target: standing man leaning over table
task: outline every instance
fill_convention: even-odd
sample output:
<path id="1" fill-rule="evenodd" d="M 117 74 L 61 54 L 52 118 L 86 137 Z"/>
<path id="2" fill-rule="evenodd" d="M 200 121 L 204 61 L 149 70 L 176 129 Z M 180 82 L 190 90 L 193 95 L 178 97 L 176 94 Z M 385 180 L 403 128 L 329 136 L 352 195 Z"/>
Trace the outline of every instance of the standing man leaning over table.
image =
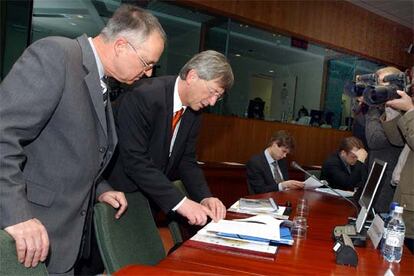
<path id="1" fill-rule="evenodd" d="M 219 199 L 212 197 L 202 171 L 198 166 L 196 158 L 196 144 L 201 122 L 201 109 L 210 106 L 214 106 L 224 95 L 226 90 L 230 89 L 234 80 L 232 69 L 226 58 L 221 54 L 212 50 L 199 53 L 189 60 L 181 70 L 179 76 L 167 76 L 143 80 L 136 84 L 134 88 L 121 99 L 117 114 L 117 129 L 119 136 L 119 156 L 110 175 L 109 182 L 113 187 L 125 192 L 141 191 L 160 207 L 166 213 L 174 211 L 186 218 L 190 224 L 203 225 L 207 222 L 207 217 L 217 220 L 224 218 L 226 211 L 225 207 Z M 171 182 L 177 179 L 181 179 L 189 195 L 190 199 L 183 195 Z"/>
<path id="2" fill-rule="evenodd" d="M 111 106 L 108 101 L 106 85 L 103 81 L 104 76 L 110 76 L 124 83 L 131 83 L 151 73 L 151 64 L 157 62 L 164 48 L 165 34 L 157 18 L 135 6 L 123 5 L 114 14 L 100 34 L 93 39 L 83 35 L 75 39 L 60 37 L 49 37 L 33 43 L 18 60 L 0 86 L 0 227 L 6 231 L 15 239 L 18 259 L 27 267 L 33 267 L 45 260 L 49 274 L 73 274 L 75 261 L 87 252 L 92 222 L 91 213 L 95 200 L 108 203 L 119 210 L 115 215 L 118 219 L 128 206 L 123 192 L 115 192 L 101 176 L 113 153 L 117 140 Z"/>

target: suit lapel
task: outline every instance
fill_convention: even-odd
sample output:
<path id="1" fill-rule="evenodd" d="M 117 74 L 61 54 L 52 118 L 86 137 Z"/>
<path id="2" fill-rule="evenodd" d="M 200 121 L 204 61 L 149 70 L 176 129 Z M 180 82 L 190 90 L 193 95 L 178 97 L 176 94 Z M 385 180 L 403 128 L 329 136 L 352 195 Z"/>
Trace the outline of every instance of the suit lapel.
<path id="1" fill-rule="evenodd" d="M 84 79 L 86 84 L 96 113 L 99 121 L 103 130 L 106 138 L 107 136 L 107 125 L 105 113 L 105 107 L 103 103 L 102 89 L 100 85 L 99 76 L 96 62 L 93 51 L 86 36 L 87 35 L 83 35 L 77 38 L 77 39 L 82 51 L 82 58 L 84 66 L 88 72 Z"/>
<path id="2" fill-rule="evenodd" d="M 268 162 L 267 161 L 266 157 L 264 153 L 262 153 L 261 156 L 261 160 L 263 168 L 267 178 L 272 180 L 273 181 L 274 181 L 273 172 L 272 174 L 271 168 Z"/>

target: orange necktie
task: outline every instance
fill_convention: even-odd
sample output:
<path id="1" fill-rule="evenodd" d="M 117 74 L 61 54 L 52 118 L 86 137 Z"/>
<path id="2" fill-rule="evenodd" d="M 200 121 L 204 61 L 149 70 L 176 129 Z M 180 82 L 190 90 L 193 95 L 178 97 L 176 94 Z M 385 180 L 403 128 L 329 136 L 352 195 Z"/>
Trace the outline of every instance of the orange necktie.
<path id="1" fill-rule="evenodd" d="M 179 111 L 175 112 L 175 113 L 172 120 L 172 133 L 174 133 L 174 131 L 176 127 L 176 126 L 180 120 L 184 111 L 184 108 L 181 108 Z"/>

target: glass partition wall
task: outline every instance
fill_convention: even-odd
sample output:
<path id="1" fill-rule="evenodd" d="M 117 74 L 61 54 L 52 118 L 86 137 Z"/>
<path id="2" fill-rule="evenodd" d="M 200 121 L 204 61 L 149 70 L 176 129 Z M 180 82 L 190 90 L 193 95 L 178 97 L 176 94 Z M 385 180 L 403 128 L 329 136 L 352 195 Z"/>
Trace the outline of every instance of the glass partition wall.
<path id="1" fill-rule="evenodd" d="M 149 10 L 159 19 L 167 34 L 168 40 L 165 51 L 155 69 L 154 75 L 178 74 L 179 70 L 189 58 L 201 50 L 214 49 L 226 55 L 231 63 L 235 76 L 235 83 L 224 99 L 213 107 L 208 108 L 207 112 L 219 114 L 304 124 L 320 125 L 345 129 L 345 118 L 351 116 L 351 100 L 346 98 L 342 94 L 345 81 L 354 79 L 356 74 L 372 72 L 383 65 L 357 57 L 344 54 L 337 51 L 296 38 L 268 31 L 240 22 L 172 4 L 168 1 L 75 0 L 67 1 L 42 0 L 33 0 L 33 7 L 31 37 L 30 43 L 43 37 L 53 35 L 59 35 L 73 38 L 85 33 L 89 36 L 97 35 L 117 7 L 123 2 L 137 4 Z M 305 117 L 300 119 L 299 113 Z"/>

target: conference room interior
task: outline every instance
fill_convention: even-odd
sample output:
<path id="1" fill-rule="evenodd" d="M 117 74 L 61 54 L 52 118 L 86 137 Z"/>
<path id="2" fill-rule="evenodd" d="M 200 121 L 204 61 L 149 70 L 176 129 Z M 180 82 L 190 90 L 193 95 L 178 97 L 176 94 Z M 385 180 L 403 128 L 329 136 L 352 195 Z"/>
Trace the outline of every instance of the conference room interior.
<path id="1" fill-rule="evenodd" d="M 88 0 L 55 1 L 51 0 L 33 0 L 29 1 L 0 1 L 1 24 L 0 81 L 5 77 L 17 59 L 28 45 L 44 37 L 57 35 L 74 38 L 84 33 L 92 37 L 98 34 L 112 14 L 123 3 L 135 4 L 147 9 L 157 17 L 165 30 L 168 38 L 164 52 L 153 70 L 153 76 L 176 75 L 186 61 L 200 51 L 211 49 L 224 53 L 233 68 L 235 84 L 222 101 L 204 111 L 202 126 L 197 145 L 197 157 L 213 195 L 221 199 L 227 208 L 240 198 L 249 195 L 245 165 L 251 156 L 264 150 L 271 134 L 278 130 L 288 130 L 296 140 L 296 147 L 287 157 L 289 165 L 293 160 L 310 171 L 319 170 L 324 160 L 337 149 L 342 138 L 351 136 L 353 118 L 352 107 L 355 100 L 343 94 L 343 88 L 347 81 L 355 80 L 356 75 L 371 73 L 385 66 L 394 66 L 403 71 L 414 66 L 413 40 L 414 34 L 413 14 L 395 19 L 391 17 L 386 4 L 373 6 L 363 0 L 335 1 L 206 1 Z M 167 252 L 173 245 L 173 241 L 165 224 L 164 217 L 160 215 L 157 223 Z M 401 12 L 413 9 L 413 1 L 395 1 L 393 8 Z M 129 88 L 113 81 L 112 86 L 113 99 Z M 290 167 L 289 172 L 291 179 L 305 180 L 305 173 Z M 299 120 L 299 110 L 308 110 L 309 120 Z M 412 256 L 402 271 L 412 271 Z M 260 115 L 255 114 L 252 110 L 257 102 L 260 110 Z M 175 264 L 166 262 L 164 268 L 169 269 Z M 311 200 L 316 200 L 318 196 L 310 195 Z M 217 273 L 226 272 L 220 268 Z"/>

